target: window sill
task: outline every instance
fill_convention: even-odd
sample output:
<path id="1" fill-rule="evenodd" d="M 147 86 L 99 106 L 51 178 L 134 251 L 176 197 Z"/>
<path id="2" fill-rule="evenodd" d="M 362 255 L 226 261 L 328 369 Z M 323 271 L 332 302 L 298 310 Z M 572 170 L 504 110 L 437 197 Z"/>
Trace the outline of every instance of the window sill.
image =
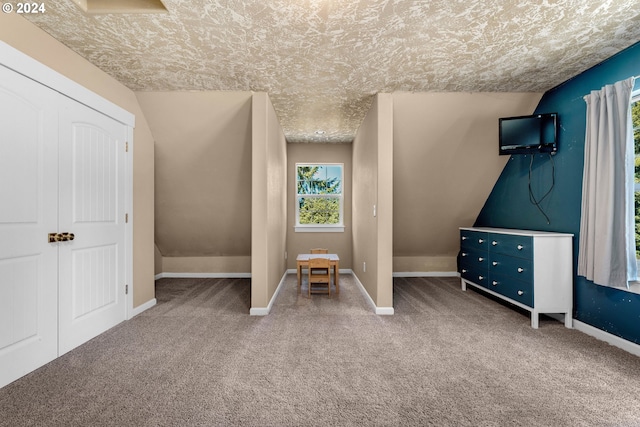
<path id="1" fill-rule="evenodd" d="M 320 233 L 324 232 L 328 233 L 339 232 L 344 232 L 344 226 L 295 226 L 294 229 L 295 232 L 305 232 L 316 233 L 320 232 Z"/>
<path id="2" fill-rule="evenodd" d="M 636 294 L 640 294 L 640 281 L 636 281 L 632 282 L 629 282 L 629 289 L 621 287 L 615 289 L 619 289 L 628 292 Z"/>

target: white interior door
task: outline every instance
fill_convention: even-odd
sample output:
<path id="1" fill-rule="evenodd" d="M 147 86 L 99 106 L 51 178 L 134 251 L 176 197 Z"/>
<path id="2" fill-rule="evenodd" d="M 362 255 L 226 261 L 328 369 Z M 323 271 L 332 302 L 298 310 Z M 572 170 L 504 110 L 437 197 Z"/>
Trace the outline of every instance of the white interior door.
<path id="1" fill-rule="evenodd" d="M 125 225 L 125 210 L 131 203 L 131 164 L 125 162 L 125 140 L 132 138 L 134 116 L 0 41 L 0 388 L 21 377 L 124 320 L 128 314 L 124 280 L 131 280 L 131 223 Z M 49 233 L 57 234 L 65 232 L 76 235 L 72 241 L 49 243 Z"/>
<path id="2" fill-rule="evenodd" d="M 58 94 L 27 78 L 0 65 L 0 388 L 57 357 L 58 283 L 58 249 L 56 244 L 48 243 L 47 234 L 57 231 L 58 212 L 57 113 L 54 107 Z"/>
<path id="3" fill-rule="evenodd" d="M 69 100 L 60 114 L 59 138 L 59 232 L 74 234 L 74 240 L 60 243 L 59 350 L 61 355 L 126 319 L 125 281 L 125 144 L 128 130 L 126 126 L 77 102 Z"/>

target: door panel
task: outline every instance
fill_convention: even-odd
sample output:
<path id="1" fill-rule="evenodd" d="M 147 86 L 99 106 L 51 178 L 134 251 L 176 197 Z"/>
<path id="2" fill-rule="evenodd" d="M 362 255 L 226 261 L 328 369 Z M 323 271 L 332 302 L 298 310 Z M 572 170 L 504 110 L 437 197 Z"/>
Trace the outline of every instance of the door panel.
<path id="1" fill-rule="evenodd" d="M 92 125 L 80 123 L 72 123 L 72 163 L 72 189 L 73 223 L 106 223 L 115 224 L 117 219 L 119 182 L 117 175 L 119 168 L 118 160 L 123 160 L 117 156 L 119 148 L 118 144 L 122 142 L 122 138 L 109 134 L 109 129 L 102 129 Z"/>
<path id="2" fill-rule="evenodd" d="M 35 105 L 20 95 L 9 92 L 4 86 L 0 91 L 0 96 L 3 100 L 0 104 L 0 121 L 2 121 L 2 146 L 0 150 L 0 182 L 2 186 L 3 203 L 0 212 L 0 223 L 6 224 L 11 223 L 36 223 L 39 217 L 38 207 L 39 185 L 41 181 L 40 164 L 42 160 L 44 117 L 46 113 L 42 110 L 42 106 Z"/>
<path id="3" fill-rule="evenodd" d="M 0 302 L 0 349 L 37 337 L 38 333 L 37 320 L 38 315 L 37 311 L 38 279 L 37 275 L 39 256 L 24 256 L 0 261 L 0 276 L 2 280 L 0 287 L 0 294 L 2 298 Z"/>
<path id="4" fill-rule="evenodd" d="M 59 166 L 60 170 L 59 223 L 60 232 L 74 233 L 74 240 L 60 243 L 60 325 L 59 336 L 60 354 L 67 352 L 124 320 L 126 316 L 125 287 L 125 178 L 125 143 L 127 128 L 114 120 L 70 100 L 60 116 Z"/>
<path id="5" fill-rule="evenodd" d="M 118 303 L 117 292 L 117 271 L 118 245 L 108 245 L 100 247 L 93 247 L 71 250 L 72 290 L 71 294 L 73 298 L 72 305 L 73 311 L 71 317 L 74 322 L 84 316 L 90 315 L 98 310 L 107 309 L 112 305 Z"/>
<path id="6" fill-rule="evenodd" d="M 56 244 L 48 242 L 46 234 L 57 231 L 58 213 L 58 179 L 57 146 L 58 120 L 55 105 L 58 94 L 31 80 L 0 65 L 0 388 L 57 357 L 57 295 L 58 277 L 57 272 L 58 252 Z"/>

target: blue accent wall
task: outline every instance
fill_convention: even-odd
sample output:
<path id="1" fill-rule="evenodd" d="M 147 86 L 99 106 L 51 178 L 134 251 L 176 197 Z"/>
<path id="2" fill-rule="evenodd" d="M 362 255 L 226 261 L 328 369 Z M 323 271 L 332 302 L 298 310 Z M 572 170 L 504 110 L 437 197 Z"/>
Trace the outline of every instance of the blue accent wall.
<path id="1" fill-rule="evenodd" d="M 510 158 L 487 200 L 476 221 L 475 226 L 530 229 L 574 233 L 574 317 L 583 322 L 640 345 L 640 295 L 617 289 L 597 285 L 576 274 L 578 241 L 581 210 L 581 196 L 586 120 L 586 104 L 583 97 L 591 91 L 627 78 L 640 75 L 640 42 L 545 93 L 534 113 L 558 112 L 558 153 L 551 158 L 548 154 L 524 155 L 515 155 Z M 555 166 L 555 185 L 547 197 L 540 203 L 540 207 L 548 217 L 549 222 L 536 206 L 530 202 L 529 177 L 531 173 L 531 187 L 534 197 L 540 200 L 552 185 L 552 173 Z M 636 82 L 636 90 L 640 85 L 640 78 Z"/>

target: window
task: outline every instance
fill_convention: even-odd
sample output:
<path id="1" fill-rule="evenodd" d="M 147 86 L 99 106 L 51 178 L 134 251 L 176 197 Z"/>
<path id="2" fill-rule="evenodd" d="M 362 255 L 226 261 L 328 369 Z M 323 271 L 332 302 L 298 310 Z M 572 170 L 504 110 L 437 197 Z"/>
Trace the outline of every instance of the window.
<path id="1" fill-rule="evenodd" d="M 636 257 L 639 270 L 640 272 L 640 90 L 639 90 L 632 93 L 631 110 L 633 131 L 635 154 L 634 182 L 635 206 L 635 231 L 636 253 Z M 640 295 L 640 281 L 639 281 L 629 283 L 629 290 Z"/>
<path id="2" fill-rule="evenodd" d="M 319 231 L 334 232 L 344 232 L 343 215 L 343 164 L 296 164 L 296 231 L 315 232 Z"/>

